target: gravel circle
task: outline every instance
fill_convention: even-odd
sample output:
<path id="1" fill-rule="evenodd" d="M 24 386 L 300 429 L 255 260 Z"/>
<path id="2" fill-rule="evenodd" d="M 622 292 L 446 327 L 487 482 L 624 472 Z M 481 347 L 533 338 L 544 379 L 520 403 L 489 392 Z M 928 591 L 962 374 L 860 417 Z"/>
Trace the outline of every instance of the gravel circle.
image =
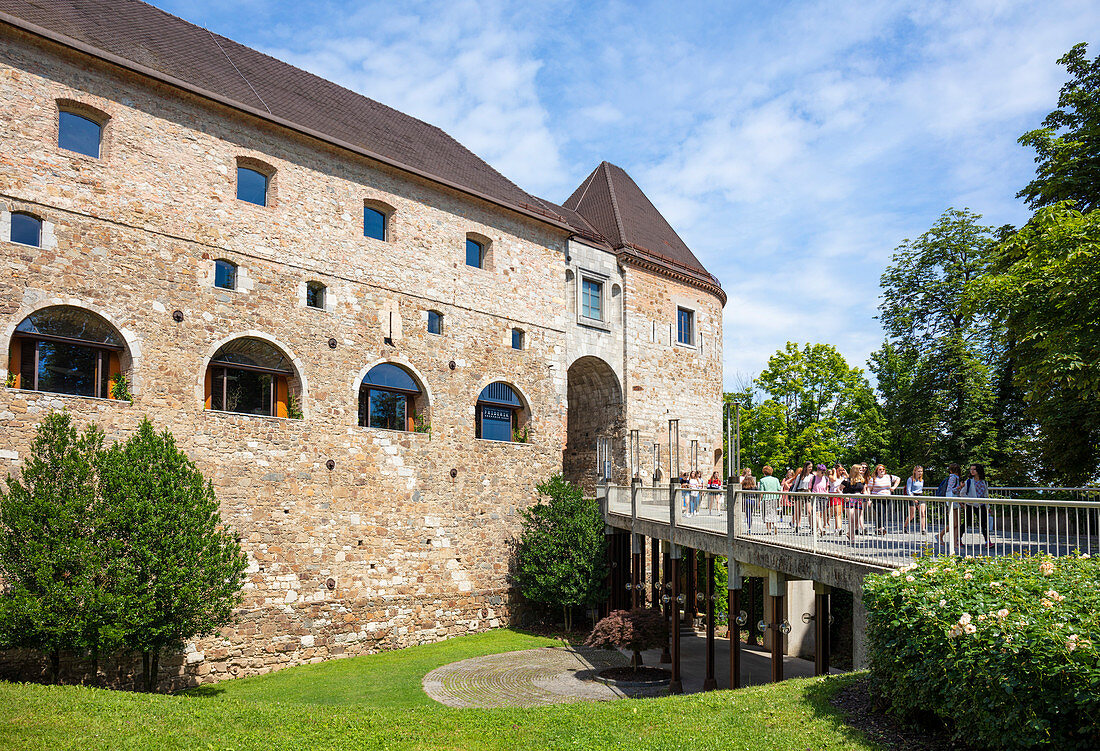
<path id="1" fill-rule="evenodd" d="M 530 707 L 580 701 L 604 701 L 622 698 L 626 695 L 622 690 L 594 680 L 597 673 L 606 668 L 627 666 L 630 662 L 621 652 L 580 647 L 547 647 L 537 649 L 476 657 L 440 667 L 426 674 L 422 682 L 425 692 L 433 699 L 448 706 L 485 708 L 498 707 Z"/>

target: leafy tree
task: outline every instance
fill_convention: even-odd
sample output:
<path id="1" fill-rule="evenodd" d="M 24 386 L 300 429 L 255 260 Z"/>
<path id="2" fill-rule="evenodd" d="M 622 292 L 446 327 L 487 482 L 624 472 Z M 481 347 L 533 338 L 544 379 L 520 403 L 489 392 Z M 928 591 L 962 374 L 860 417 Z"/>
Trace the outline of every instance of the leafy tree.
<path id="1" fill-rule="evenodd" d="M 1073 200 L 1082 212 L 1100 208 L 1100 56 L 1090 61 L 1087 56 L 1087 45 L 1080 42 L 1058 61 L 1072 77 L 1061 89 L 1057 108 L 1045 118 L 1041 127 L 1024 134 L 1019 140 L 1021 144 L 1036 149 L 1037 176 L 1016 195 L 1025 199 L 1032 208 L 1048 206 L 1067 200 Z"/>
<path id="2" fill-rule="evenodd" d="M 1046 479 L 1077 483 L 1093 480 L 1100 469 L 1100 409 L 1094 397 L 1100 389 L 1100 260 L 1100 210 L 1083 213 L 1064 203 L 1041 208 L 1026 225 L 999 245 L 992 272 L 976 285 L 967 299 L 971 308 L 1004 322 L 1000 342 L 1011 365 L 1008 382 L 1001 386 L 1021 398 L 1026 414 L 1013 417 L 1026 423 L 1026 416 L 1037 423 L 1041 472 Z"/>
<path id="3" fill-rule="evenodd" d="M 80 434 L 68 412 L 50 413 L 39 426 L 19 478 L 7 478 L 7 493 L 0 492 L 0 576 L 6 590 L 0 600 L 0 644 L 37 650 L 49 655 L 52 681 L 59 682 L 60 652 L 108 649 L 113 645 L 105 615 L 112 610 L 102 574 L 105 560 L 100 541 L 100 511 L 96 496 L 96 455 L 104 441 L 102 432 L 90 425 Z"/>
<path id="4" fill-rule="evenodd" d="M 604 583 L 607 571 L 603 520 L 595 499 L 585 498 L 580 488 L 555 475 L 548 481 L 535 486 L 541 497 L 537 503 L 522 513 L 523 525 L 522 534 L 516 545 L 516 567 L 514 581 L 525 598 L 548 607 L 561 608 L 567 629 L 572 630 L 572 609 L 576 607 L 594 607 L 606 597 Z"/>
<path id="5" fill-rule="evenodd" d="M 905 240 L 896 250 L 881 280 L 883 295 L 879 316 L 888 335 L 887 345 L 871 357 L 872 369 L 879 377 L 883 408 L 892 430 L 924 434 L 889 438 L 900 467 L 917 463 L 938 468 L 952 461 L 986 461 L 994 443 L 992 413 L 991 330 L 987 318 L 964 303 L 966 292 L 989 271 L 998 232 L 977 222 L 981 217 L 967 210 L 948 209 L 931 228 L 915 240 Z"/>
<path id="6" fill-rule="evenodd" d="M 128 648 L 143 654 L 143 683 L 148 692 L 156 689 L 160 654 L 167 649 L 180 648 L 187 639 L 211 633 L 230 622 L 239 599 L 247 559 L 234 532 L 222 524 L 214 489 L 176 444 L 170 432 L 157 433 L 146 418 L 132 437 L 100 453 L 100 487 L 106 511 L 105 526 L 111 531 L 106 541 L 110 575 L 127 597 L 117 616 Z"/>

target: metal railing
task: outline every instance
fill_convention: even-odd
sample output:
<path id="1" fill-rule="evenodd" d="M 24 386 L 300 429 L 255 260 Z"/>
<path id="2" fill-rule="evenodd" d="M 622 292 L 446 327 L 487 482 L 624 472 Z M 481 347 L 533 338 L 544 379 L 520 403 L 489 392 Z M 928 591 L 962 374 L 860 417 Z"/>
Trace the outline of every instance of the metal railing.
<path id="1" fill-rule="evenodd" d="M 922 556 L 957 555 L 990 556 L 1025 554 L 1100 554 L 1100 498 L 1098 489 L 1034 489 L 996 488 L 997 495 L 1009 495 L 1008 491 L 1043 491 L 1043 497 L 942 498 L 937 496 L 875 495 L 816 495 L 808 493 L 694 489 L 675 487 L 636 487 L 633 506 L 630 487 L 608 487 L 608 511 L 726 537 L 732 522 L 733 537 L 885 566 L 903 566 Z"/>

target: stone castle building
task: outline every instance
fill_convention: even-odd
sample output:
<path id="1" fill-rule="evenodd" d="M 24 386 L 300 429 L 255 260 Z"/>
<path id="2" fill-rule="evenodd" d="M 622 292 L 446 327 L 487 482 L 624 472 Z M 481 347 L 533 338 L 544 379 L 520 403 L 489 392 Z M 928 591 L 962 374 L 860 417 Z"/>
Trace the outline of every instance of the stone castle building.
<path id="1" fill-rule="evenodd" d="M 623 479 L 633 469 L 646 479 L 669 470 L 669 420 L 678 420 L 679 464 L 708 473 L 721 464 L 722 310 L 726 295 L 630 177 L 617 166 L 601 163 L 560 206 L 528 194 L 435 127 L 134 0 L 0 0 L 0 335 L 7 350 L 0 393 L 0 474 L 18 471 L 41 417 L 58 408 L 104 427 L 110 440 L 127 437 L 145 415 L 169 431 L 215 485 L 224 518 L 240 532 L 250 560 L 239 622 L 166 664 L 165 683 L 176 685 L 433 640 L 505 624 L 511 615 L 508 542 L 519 529 L 518 511 L 535 501 L 534 485 L 558 472 L 590 488 L 601 474 Z"/>

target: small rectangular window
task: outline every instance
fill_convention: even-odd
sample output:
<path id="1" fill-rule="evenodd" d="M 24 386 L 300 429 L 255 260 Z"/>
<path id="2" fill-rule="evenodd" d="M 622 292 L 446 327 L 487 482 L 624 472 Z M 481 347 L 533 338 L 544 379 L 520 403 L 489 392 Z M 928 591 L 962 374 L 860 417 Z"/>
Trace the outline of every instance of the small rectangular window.
<path id="1" fill-rule="evenodd" d="M 267 176 L 255 170 L 243 167 L 237 167 L 237 199 L 261 206 L 266 206 L 268 180 Z"/>
<path id="2" fill-rule="evenodd" d="M 237 266 L 231 262 L 220 259 L 215 261 L 215 278 L 214 285 L 218 288 L 232 290 L 236 290 Z"/>
<path id="3" fill-rule="evenodd" d="M 466 243 L 466 265 L 482 269 L 484 260 L 483 253 L 483 246 L 476 241 L 467 238 Z"/>
<path id="4" fill-rule="evenodd" d="M 682 344 L 693 346 L 695 341 L 694 326 L 694 311 L 682 308 L 678 308 L 677 313 L 677 341 Z"/>
<path id="5" fill-rule="evenodd" d="M 15 212 L 11 214 L 10 239 L 13 242 L 36 247 L 40 247 L 42 222 L 37 218 L 28 214 Z"/>
<path id="6" fill-rule="evenodd" d="M 306 305 L 309 307 L 323 310 L 325 306 L 326 286 L 318 282 L 308 282 L 306 288 Z"/>
<path id="7" fill-rule="evenodd" d="M 516 350 L 524 350 L 524 331 L 513 327 L 512 332 L 512 348 Z"/>
<path id="8" fill-rule="evenodd" d="M 99 158 L 102 128 L 100 124 L 86 117 L 71 112 L 61 111 L 59 117 L 58 145 L 64 149 L 77 152 L 95 158 Z"/>
<path id="9" fill-rule="evenodd" d="M 380 211 L 370 207 L 364 207 L 364 236 L 384 241 L 387 239 L 386 234 L 386 215 Z"/>
<path id="10" fill-rule="evenodd" d="M 583 279 L 582 284 L 582 316 L 597 320 L 602 320 L 602 283 L 587 279 Z"/>
<path id="11" fill-rule="evenodd" d="M 428 311 L 428 333 L 438 335 L 442 335 L 443 323 L 443 314 L 437 311 Z"/>

